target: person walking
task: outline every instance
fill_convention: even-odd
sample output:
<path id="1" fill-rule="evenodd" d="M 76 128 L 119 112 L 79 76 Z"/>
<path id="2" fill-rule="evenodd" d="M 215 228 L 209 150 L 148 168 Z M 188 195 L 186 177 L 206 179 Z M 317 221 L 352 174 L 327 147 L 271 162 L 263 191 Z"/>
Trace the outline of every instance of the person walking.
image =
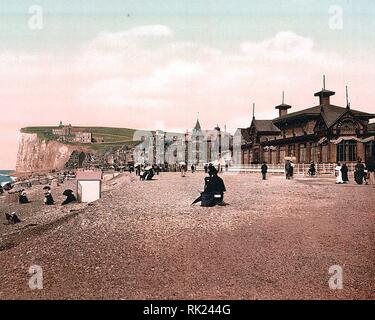
<path id="1" fill-rule="evenodd" d="M 341 167 L 341 172 L 343 183 L 347 183 L 349 182 L 348 173 L 348 168 L 346 164 L 347 163 L 343 163 Z"/>
<path id="2" fill-rule="evenodd" d="M 308 175 L 311 176 L 311 177 L 316 175 L 316 170 L 315 165 L 312 161 L 308 170 Z"/>
<path id="3" fill-rule="evenodd" d="M 286 160 L 285 165 L 285 171 L 286 179 L 288 179 L 289 181 L 290 177 L 291 168 L 291 164 L 290 160 Z"/>
<path id="4" fill-rule="evenodd" d="M 195 167 L 193 163 L 191 166 L 191 172 L 194 173 L 195 171 Z"/>
<path id="5" fill-rule="evenodd" d="M 267 162 L 263 162 L 263 165 L 261 166 L 262 180 L 266 180 L 267 170 L 268 172 L 268 167 L 266 163 Z"/>
<path id="6" fill-rule="evenodd" d="M 185 177 L 186 175 L 186 169 L 185 165 L 181 165 L 180 167 L 181 177 Z"/>
<path id="7" fill-rule="evenodd" d="M 336 184 L 341 184 L 343 183 L 342 176 L 341 168 L 342 168 L 340 164 L 341 163 L 337 163 L 337 164 L 335 168 Z"/>
<path id="8" fill-rule="evenodd" d="M 360 158 L 359 158 L 355 167 L 354 178 L 357 184 L 363 184 L 363 182 L 365 171 L 365 167 Z"/>
<path id="9" fill-rule="evenodd" d="M 289 175 L 291 179 L 293 179 L 294 171 L 294 166 L 295 166 L 293 162 L 294 161 L 290 161 L 290 171 Z"/>
<path id="10" fill-rule="evenodd" d="M 368 157 L 366 160 L 366 167 L 368 171 L 368 177 L 369 175 L 368 181 L 369 179 L 369 185 L 373 185 L 375 188 L 375 157 Z"/>

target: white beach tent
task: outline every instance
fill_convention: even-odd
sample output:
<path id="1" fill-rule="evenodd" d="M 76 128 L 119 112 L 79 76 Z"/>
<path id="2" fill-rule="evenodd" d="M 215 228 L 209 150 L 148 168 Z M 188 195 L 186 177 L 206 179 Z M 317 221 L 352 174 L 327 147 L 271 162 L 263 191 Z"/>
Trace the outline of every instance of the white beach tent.
<path id="1" fill-rule="evenodd" d="M 89 203 L 100 199 L 101 195 L 102 175 L 102 171 L 78 171 L 76 176 L 77 184 L 77 193 L 78 201 L 86 203 Z"/>

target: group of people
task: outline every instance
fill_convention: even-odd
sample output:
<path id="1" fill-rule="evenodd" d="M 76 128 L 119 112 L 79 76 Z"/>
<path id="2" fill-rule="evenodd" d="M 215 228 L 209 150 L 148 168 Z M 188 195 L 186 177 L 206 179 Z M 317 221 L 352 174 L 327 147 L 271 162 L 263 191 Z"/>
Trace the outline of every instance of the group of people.
<path id="1" fill-rule="evenodd" d="M 369 160 L 365 165 L 360 158 L 358 160 L 354 168 L 354 179 L 356 183 L 360 185 L 364 184 L 368 185 L 369 184 L 375 184 L 375 176 L 374 178 L 375 172 L 375 164 Z M 348 174 L 349 170 L 346 163 L 337 163 L 335 168 L 336 184 L 344 184 L 349 182 Z M 371 172 L 374 175 L 371 178 Z"/>
<path id="2" fill-rule="evenodd" d="M 43 189 L 44 193 L 44 197 L 43 201 L 45 205 L 54 205 L 55 201 L 52 195 L 51 188 L 50 186 L 45 186 Z M 63 194 L 66 198 L 65 199 L 62 203 L 62 205 L 66 205 L 73 202 L 77 201 L 77 199 L 75 195 L 74 194 L 73 190 L 69 189 L 66 189 L 63 193 Z M 25 204 L 30 203 L 26 192 L 23 188 L 19 193 L 19 204 Z"/>
<path id="3" fill-rule="evenodd" d="M 159 175 L 159 174 L 161 170 L 160 166 L 156 165 L 143 165 L 139 164 L 135 166 L 135 172 L 137 176 L 139 176 L 141 181 L 150 180 L 152 180 L 155 175 Z"/>

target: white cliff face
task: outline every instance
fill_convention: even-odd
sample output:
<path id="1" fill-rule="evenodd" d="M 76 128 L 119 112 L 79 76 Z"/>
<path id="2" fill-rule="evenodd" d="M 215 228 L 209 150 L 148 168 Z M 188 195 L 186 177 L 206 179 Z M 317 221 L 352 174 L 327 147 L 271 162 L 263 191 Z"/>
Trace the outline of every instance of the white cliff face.
<path id="1" fill-rule="evenodd" d="M 38 138 L 37 134 L 21 133 L 20 132 L 18 140 L 18 151 L 16 169 L 17 172 L 30 172 L 50 170 L 62 170 L 65 164 L 68 160 L 73 151 L 85 151 L 82 147 L 72 146 L 55 141 L 46 141 Z"/>

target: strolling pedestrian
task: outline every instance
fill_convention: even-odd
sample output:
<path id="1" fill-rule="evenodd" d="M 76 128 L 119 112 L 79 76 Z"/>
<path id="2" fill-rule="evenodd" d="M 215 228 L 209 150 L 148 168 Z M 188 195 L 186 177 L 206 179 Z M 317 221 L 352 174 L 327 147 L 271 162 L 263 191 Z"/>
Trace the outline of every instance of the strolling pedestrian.
<path id="1" fill-rule="evenodd" d="M 368 171 L 368 175 L 369 185 L 373 185 L 375 188 L 375 157 L 368 157 L 366 160 L 366 167 Z"/>
<path id="2" fill-rule="evenodd" d="M 346 164 L 347 163 L 343 163 L 341 167 L 341 172 L 343 183 L 347 183 L 349 182 L 348 173 L 348 168 Z"/>
<path id="3" fill-rule="evenodd" d="M 365 168 L 364 164 L 363 164 L 361 159 L 359 158 L 356 165 L 355 166 L 354 178 L 357 184 L 363 184 L 363 181 L 365 172 Z"/>
<path id="4" fill-rule="evenodd" d="M 181 164 L 180 167 L 181 177 L 185 177 L 186 175 L 186 168 L 185 164 Z"/>
<path id="5" fill-rule="evenodd" d="M 308 175 L 311 176 L 315 176 L 316 174 L 316 170 L 315 165 L 312 161 L 308 170 Z"/>
<path id="6" fill-rule="evenodd" d="M 336 184 L 342 184 L 343 182 L 341 168 L 341 164 L 339 163 L 337 163 L 335 168 Z"/>
<path id="7" fill-rule="evenodd" d="M 268 167 L 266 163 L 267 162 L 263 162 L 263 165 L 261 167 L 262 179 L 265 180 L 266 180 L 267 170 L 268 172 Z"/>

